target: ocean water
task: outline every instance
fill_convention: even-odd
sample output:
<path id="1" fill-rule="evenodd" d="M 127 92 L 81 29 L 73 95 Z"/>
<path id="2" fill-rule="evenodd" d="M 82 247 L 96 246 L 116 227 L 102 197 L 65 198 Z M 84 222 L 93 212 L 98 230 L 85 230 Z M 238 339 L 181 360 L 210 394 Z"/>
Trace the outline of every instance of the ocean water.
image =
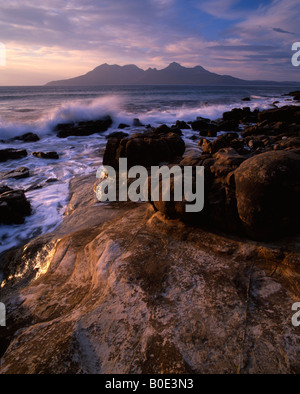
<path id="1" fill-rule="evenodd" d="M 105 135 L 117 130 L 119 123 L 125 123 L 131 126 L 126 132 L 131 133 L 144 128 L 132 127 L 133 119 L 138 118 L 145 125 L 157 126 L 164 123 L 168 125 L 175 124 L 176 120 L 193 121 L 198 115 L 214 120 L 220 118 L 224 112 L 236 107 L 246 107 L 263 109 L 272 108 L 275 101 L 279 107 L 291 103 L 291 98 L 282 95 L 299 88 L 299 86 L 291 87 L 212 87 L 190 86 L 106 86 L 104 87 L 74 87 L 70 88 L 56 87 L 0 87 L 0 149 L 13 148 L 24 148 L 29 152 L 26 158 L 0 163 L 0 174 L 22 166 L 30 168 L 30 177 L 19 180 L 7 179 L 0 182 L 11 187 L 24 189 L 33 209 L 32 215 L 27 218 L 24 224 L 10 226 L 0 225 L 0 253 L 12 247 L 22 243 L 36 236 L 53 230 L 61 223 L 69 196 L 69 182 L 74 176 L 95 173 L 102 164 L 102 158 L 106 143 Z M 70 137 L 66 139 L 58 139 L 53 130 L 57 124 L 98 119 L 104 115 L 111 115 L 114 124 L 107 132 L 86 137 Z M 40 142 L 26 143 L 8 140 L 12 138 L 28 132 L 39 134 Z M 32 151 L 56 151 L 60 155 L 60 160 L 46 160 L 31 156 Z M 183 130 L 186 144 L 198 150 L 197 141 L 193 142 L 188 138 L 197 133 L 190 130 Z M 241 101 L 246 97 L 250 97 L 252 101 Z"/>

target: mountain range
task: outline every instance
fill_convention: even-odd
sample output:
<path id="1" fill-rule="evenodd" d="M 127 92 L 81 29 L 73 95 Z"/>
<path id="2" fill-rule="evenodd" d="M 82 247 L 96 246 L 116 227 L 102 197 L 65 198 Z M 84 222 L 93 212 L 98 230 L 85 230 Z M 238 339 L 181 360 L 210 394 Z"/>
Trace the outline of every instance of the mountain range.
<path id="1" fill-rule="evenodd" d="M 150 68 L 144 70 L 134 65 L 123 65 L 125 66 L 102 64 L 84 75 L 69 79 L 49 82 L 46 86 L 90 86 L 113 85 L 204 85 L 229 86 L 252 85 L 292 85 L 296 82 L 280 82 L 257 80 L 245 80 L 226 75 L 221 75 L 208 71 L 201 66 L 197 66 L 190 68 L 184 67 L 177 63 L 173 62 L 163 69 L 159 70 L 155 68 Z"/>

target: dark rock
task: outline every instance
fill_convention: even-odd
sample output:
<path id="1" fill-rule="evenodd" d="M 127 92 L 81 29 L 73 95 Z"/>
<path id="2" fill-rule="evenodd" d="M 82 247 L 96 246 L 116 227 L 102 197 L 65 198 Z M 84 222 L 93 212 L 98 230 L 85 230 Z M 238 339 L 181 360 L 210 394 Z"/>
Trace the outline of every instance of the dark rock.
<path id="1" fill-rule="evenodd" d="M 153 130 L 154 133 L 161 134 L 167 134 L 171 132 L 171 128 L 164 124 L 163 124 L 159 126 Z"/>
<path id="2" fill-rule="evenodd" d="M 129 136 L 129 134 L 128 133 L 120 132 L 113 132 L 106 136 L 106 139 L 114 138 L 121 139 Z"/>
<path id="3" fill-rule="evenodd" d="M 215 178 L 220 178 L 221 181 L 224 181 L 227 175 L 239 167 L 241 163 L 245 161 L 247 157 L 240 155 L 235 149 L 231 148 L 223 148 L 213 155 L 214 161 L 213 165 L 210 168 L 210 170 L 213 174 Z"/>
<path id="4" fill-rule="evenodd" d="M 210 123 L 211 121 L 211 119 L 202 117 L 201 116 L 197 116 L 196 119 L 197 121 L 201 120 L 199 121 L 205 121 L 203 122 Z M 193 122 L 188 122 L 191 123 Z"/>
<path id="5" fill-rule="evenodd" d="M 295 91 L 291 92 L 287 95 L 293 97 L 294 100 L 296 101 L 300 101 L 300 91 Z"/>
<path id="6" fill-rule="evenodd" d="M 251 115 L 251 111 L 249 107 L 244 107 L 246 108 L 235 108 L 230 111 L 224 112 L 223 115 L 223 121 L 237 121 L 239 122 L 250 115 Z"/>
<path id="7" fill-rule="evenodd" d="M 217 132 L 219 129 L 217 125 L 206 121 L 204 120 L 196 120 L 191 123 L 191 126 L 194 131 L 212 131 Z"/>
<path id="8" fill-rule="evenodd" d="M 180 136 L 183 136 L 183 134 L 180 128 L 174 125 L 172 125 L 170 129 L 172 134 L 173 133 L 174 133 Z"/>
<path id="9" fill-rule="evenodd" d="M 29 216 L 31 212 L 31 208 L 30 204 L 26 198 L 23 190 L 15 190 L 5 187 L 0 187 L 0 223 L 5 224 L 23 224 L 25 216 Z"/>
<path id="10" fill-rule="evenodd" d="M 225 120 L 219 123 L 218 124 L 219 130 L 222 131 L 235 131 L 239 129 L 239 121 L 234 119 L 230 120 Z"/>
<path id="11" fill-rule="evenodd" d="M 15 160 L 23 158 L 27 156 L 27 150 L 17 149 L 7 148 L 9 149 L 0 150 L 0 162 L 4 162 L 10 160 Z"/>
<path id="12" fill-rule="evenodd" d="M 199 133 L 200 136 L 207 137 L 216 137 L 217 135 L 217 131 L 212 129 L 213 130 L 209 130 L 205 129 L 207 130 L 201 130 Z"/>
<path id="13" fill-rule="evenodd" d="M 189 138 L 193 141 L 198 140 L 198 137 L 195 135 L 194 135 Z"/>
<path id="14" fill-rule="evenodd" d="M 283 122 L 290 124 L 294 123 L 299 123 L 300 114 L 300 110 L 299 106 L 285 106 L 283 107 L 274 109 L 266 110 L 263 111 L 258 114 L 258 122 L 267 121 L 269 125 L 270 123 Z"/>
<path id="15" fill-rule="evenodd" d="M 58 180 L 57 178 L 50 178 L 46 180 L 45 183 L 47 184 L 51 183 L 55 183 L 59 181 Z"/>
<path id="16" fill-rule="evenodd" d="M 226 133 L 228 134 L 223 134 L 219 136 L 216 140 L 209 142 L 205 139 L 202 144 L 202 148 L 204 153 L 209 153 L 213 154 L 217 152 L 218 150 L 223 148 L 230 147 L 233 140 L 238 139 L 238 134 L 236 133 Z"/>
<path id="17" fill-rule="evenodd" d="M 251 101 L 251 98 L 250 97 L 246 97 L 241 100 L 243 101 Z"/>
<path id="18" fill-rule="evenodd" d="M 184 130 L 185 129 L 190 129 L 190 126 L 184 121 L 177 120 L 176 122 L 176 126 L 180 129 Z"/>
<path id="19" fill-rule="evenodd" d="M 294 137 L 290 138 L 284 139 L 278 142 L 280 146 L 284 149 L 295 149 L 300 148 L 300 137 Z"/>
<path id="20" fill-rule="evenodd" d="M 300 207 L 299 203 L 300 199 L 300 156 L 292 152 L 278 151 L 272 151 L 257 155 L 247 160 L 235 171 L 236 197 L 239 216 L 243 224 L 247 234 L 251 237 L 257 239 L 269 239 L 291 233 L 299 232 Z"/>
<path id="21" fill-rule="evenodd" d="M 26 143 L 39 141 L 40 139 L 37 134 L 31 133 L 27 133 L 20 136 L 14 138 L 14 140 L 18 140 L 22 141 Z"/>
<path id="22" fill-rule="evenodd" d="M 58 124 L 55 129 L 59 138 L 66 138 L 70 136 L 88 136 L 97 133 L 106 132 L 113 122 L 110 116 L 107 116 L 103 118 L 95 121 L 89 121 L 76 123 L 66 124 Z"/>
<path id="23" fill-rule="evenodd" d="M 103 164 L 112 166 L 113 168 L 118 169 L 119 157 L 127 158 L 129 167 L 136 165 L 150 166 L 157 165 L 162 162 L 170 162 L 176 158 L 182 156 L 185 150 L 185 145 L 183 140 L 177 134 L 171 133 L 166 135 L 152 132 L 146 133 L 138 133 L 129 138 L 118 139 L 116 138 L 110 138 L 107 143 L 103 159 Z"/>
<path id="24" fill-rule="evenodd" d="M 249 148 L 253 150 L 256 150 L 258 148 L 263 148 L 265 146 L 263 142 L 264 141 L 259 140 L 255 139 L 257 140 L 251 139 L 248 143 Z"/>
<path id="25" fill-rule="evenodd" d="M 11 171 L 6 172 L 0 175 L 0 178 L 3 179 L 11 179 L 9 178 L 19 179 L 26 178 L 30 176 L 29 169 L 26 167 L 20 167 L 16 169 Z"/>
<path id="26" fill-rule="evenodd" d="M 138 118 L 135 118 L 133 121 L 133 126 L 136 127 L 143 127 L 144 126 L 140 121 Z"/>
<path id="27" fill-rule="evenodd" d="M 59 154 L 58 156 L 57 152 L 33 152 L 32 155 L 38 158 L 47 159 L 59 159 Z"/>
<path id="28" fill-rule="evenodd" d="M 128 128 L 131 126 L 126 124 L 121 123 L 120 125 L 119 123 L 118 129 L 123 129 Z"/>
<path id="29" fill-rule="evenodd" d="M 157 134 L 165 134 L 165 135 L 170 133 L 174 133 L 180 136 L 182 136 L 183 135 L 180 129 L 176 126 L 174 126 L 174 125 L 170 127 L 164 124 L 162 124 L 153 130 L 154 133 Z"/>

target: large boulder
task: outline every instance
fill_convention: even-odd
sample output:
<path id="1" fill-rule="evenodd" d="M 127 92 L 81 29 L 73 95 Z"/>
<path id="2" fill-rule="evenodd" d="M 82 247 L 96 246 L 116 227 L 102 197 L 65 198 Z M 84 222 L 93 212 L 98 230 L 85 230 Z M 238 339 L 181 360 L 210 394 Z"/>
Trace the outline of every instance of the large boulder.
<path id="1" fill-rule="evenodd" d="M 258 239 L 268 239 L 281 236 L 286 234 L 299 232 L 300 214 L 300 156 L 293 152 L 281 151 L 270 151 L 255 156 L 243 162 L 235 172 L 236 196 L 238 213 L 247 234 L 253 238 Z"/>
<path id="2" fill-rule="evenodd" d="M 25 194 L 23 190 L 14 190 L 6 186 L 2 186 L 0 189 L 0 224 L 23 224 L 25 216 L 30 215 L 31 211 L 31 207 L 29 202 L 26 198 Z"/>
<path id="3" fill-rule="evenodd" d="M 162 134 L 151 132 L 144 133 L 138 133 L 129 138 L 116 137 L 108 139 L 103 159 L 103 164 L 111 166 L 116 169 L 118 169 L 119 163 L 119 158 L 128 158 L 128 167 L 139 165 L 147 167 L 157 165 L 163 162 L 171 162 L 177 158 L 182 156 L 185 150 L 185 144 L 181 137 L 174 133 Z"/>

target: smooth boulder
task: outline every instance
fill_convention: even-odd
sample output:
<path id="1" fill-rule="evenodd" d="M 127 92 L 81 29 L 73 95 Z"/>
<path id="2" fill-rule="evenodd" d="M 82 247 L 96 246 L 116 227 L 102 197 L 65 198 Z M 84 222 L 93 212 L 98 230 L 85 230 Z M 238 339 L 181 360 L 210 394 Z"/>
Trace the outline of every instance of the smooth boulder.
<path id="1" fill-rule="evenodd" d="M 181 137 L 174 133 L 162 134 L 151 132 L 147 132 L 143 133 L 138 133 L 128 138 L 122 138 L 117 136 L 113 138 L 108 139 L 103 159 L 103 164 L 111 166 L 116 169 L 118 169 L 120 158 L 127 158 L 128 162 L 128 167 L 139 165 L 147 167 L 157 165 L 163 162 L 171 162 L 182 156 L 185 150 L 185 144 Z"/>
<path id="2" fill-rule="evenodd" d="M 299 232 L 300 214 L 300 156 L 293 152 L 283 151 L 270 151 L 252 157 L 242 163 L 235 172 L 236 196 L 238 213 L 247 235 L 255 239 L 270 239 L 293 233 Z"/>

